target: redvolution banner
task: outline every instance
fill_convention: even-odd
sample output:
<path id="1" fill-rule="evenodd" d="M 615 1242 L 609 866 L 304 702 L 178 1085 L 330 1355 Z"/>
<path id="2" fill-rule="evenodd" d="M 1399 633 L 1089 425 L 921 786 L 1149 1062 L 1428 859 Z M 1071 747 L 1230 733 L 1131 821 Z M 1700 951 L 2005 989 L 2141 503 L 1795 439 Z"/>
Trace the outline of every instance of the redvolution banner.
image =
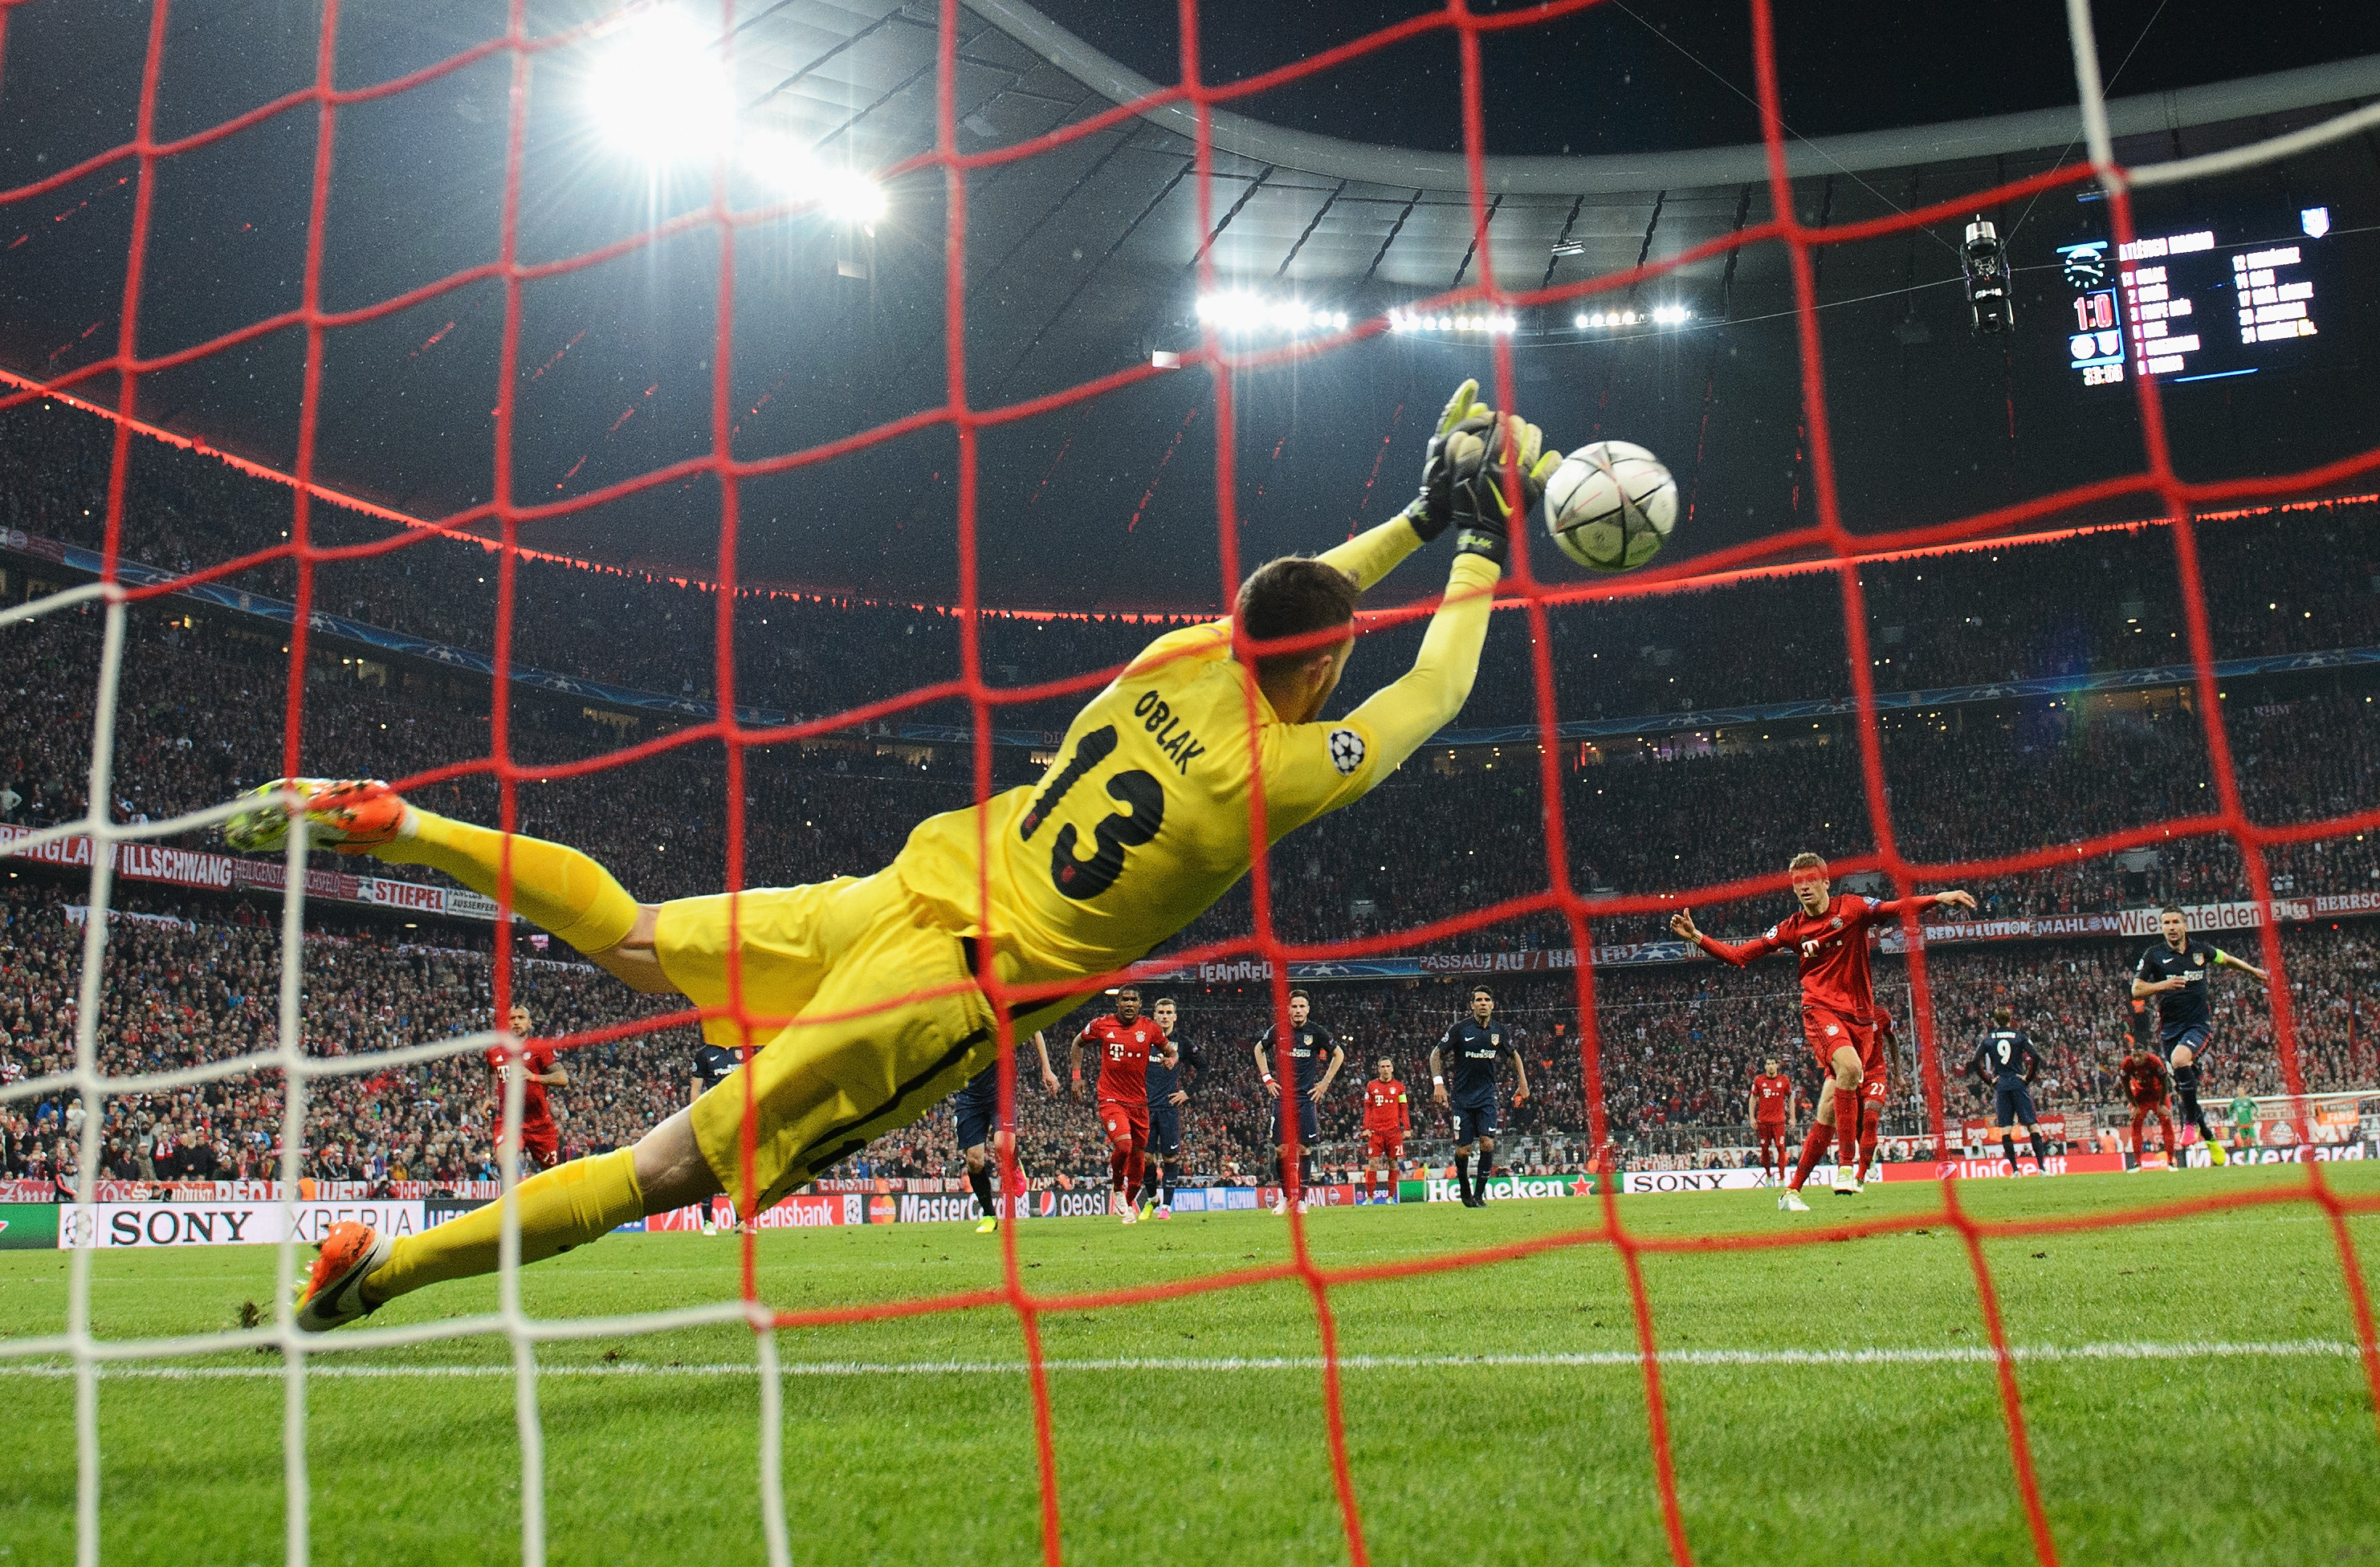
<path id="1" fill-rule="evenodd" d="M 112 846 L 114 872 L 122 878 L 217 890 L 253 889 L 278 892 L 285 886 L 285 862 L 169 847 L 143 842 L 124 842 Z M 476 893 L 330 870 L 308 869 L 304 885 L 308 896 L 437 915 L 493 921 L 497 910 L 495 901 Z M 16 852 L 18 857 L 75 869 L 90 869 L 93 861 L 93 840 L 79 833 Z M 0 822 L 0 854 L 37 830 Z"/>

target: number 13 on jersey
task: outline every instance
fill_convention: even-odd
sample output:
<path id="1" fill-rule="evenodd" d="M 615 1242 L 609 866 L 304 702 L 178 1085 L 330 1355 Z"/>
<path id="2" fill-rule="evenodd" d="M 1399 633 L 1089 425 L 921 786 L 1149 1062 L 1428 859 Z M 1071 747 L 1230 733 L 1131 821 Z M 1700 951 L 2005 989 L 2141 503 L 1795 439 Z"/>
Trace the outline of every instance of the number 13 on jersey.
<path id="1" fill-rule="evenodd" d="M 1092 828 L 1093 852 L 1089 859 L 1079 858 L 1080 834 L 1073 823 L 1062 826 L 1052 842 L 1050 874 L 1057 892 L 1073 900 L 1088 900 L 1107 892 L 1123 871 L 1126 849 L 1154 841 L 1163 822 L 1165 801 L 1162 786 L 1152 773 L 1135 768 L 1112 774 L 1105 783 L 1107 796 L 1128 809 L 1106 815 Z M 1020 820 L 1020 835 L 1029 843 L 1052 811 L 1091 771 L 1115 753 L 1118 744 L 1117 730 L 1111 723 L 1083 734 L 1073 756 Z"/>

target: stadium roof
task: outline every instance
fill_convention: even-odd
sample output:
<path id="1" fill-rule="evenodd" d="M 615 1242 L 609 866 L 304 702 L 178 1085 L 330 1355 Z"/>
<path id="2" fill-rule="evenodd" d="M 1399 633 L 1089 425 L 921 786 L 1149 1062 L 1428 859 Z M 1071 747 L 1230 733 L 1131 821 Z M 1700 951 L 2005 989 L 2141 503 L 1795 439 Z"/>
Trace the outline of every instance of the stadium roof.
<path id="1" fill-rule="evenodd" d="M 1344 67 L 1385 103 L 1399 145 L 1333 135 L 1327 78 L 1218 112 L 1208 229 L 1201 230 L 1182 107 L 1168 104 L 968 180 L 965 356 L 973 407 L 1010 405 L 1197 345 L 1196 263 L 1203 244 L 1227 284 L 1362 320 L 1480 280 L 1448 70 L 1421 77 L 1404 55 Z M 1967 340 L 1951 223 L 1826 251 L 1818 269 L 1851 523 L 1863 528 L 1955 516 L 2138 464 L 2131 437 L 2069 420 L 2063 382 Z M 1678 330 L 1583 338 L 1561 308 L 1530 315 L 1512 337 L 1523 404 L 1563 442 L 1623 433 L 1670 456 L 1697 503 L 1689 548 L 1733 542 L 1809 517 L 1784 258 L 1773 244 L 1710 255 L 1606 302 L 1693 312 Z M 1031 607 L 1197 607 L 1219 602 L 1210 387 L 1199 373 L 1158 378 L 984 436 L 982 567 L 989 600 Z M 791 452 L 930 409 L 944 397 L 942 176 L 929 167 L 891 181 L 889 212 L 873 225 L 804 213 L 742 229 L 736 247 L 734 411 L 739 456 Z M 519 334 L 514 484 L 522 502 L 565 502 L 708 451 L 719 251 L 700 227 L 525 287 Z M 1557 285 L 1664 261 L 1767 216 L 1767 195 L 1742 104 L 1704 81 L 1708 115 L 1621 127 L 1580 110 L 1590 141 L 1644 150 L 1490 156 L 1486 261 L 1505 287 Z M 323 255 L 323 306 L 362 311 L 492 259 L 504 179 L 509 63 L 495 55 L 398 95 L 342 109 Z M 1242 556 L 1311 547 L 1401 503 L 1424 417 L 1460 374 L 1488 372 L 1487 341 L 1395 335 L 1241 378 Z M 328 335 L 318 468 L 323 480 L 419 516 L 448 515 L 488 499 L 503 290 L 480 280 Z M 151 357 L 199 345 L 299 302 L 314 122 L 297 111 L 170 161 L 160 171 L 139 346 Z M 745 0 L 731 44 L 743 119 L 858 174 L 894 168 L 933 144 L 933 7 Z M 1904 85 L 1861 106 L 1795 108 L 1796 122 L 1851 128 L 1795 140 L 1791 152 L 1804 220 L 1842 225 L 2006 182 L 2071 158 L 2080 121 L 2037 70 L 2011 98 L 1988 79 L 1960 98 Z M 946 600 L 955 597 L 953 440 L 932 427 L 829 464 L 746 484 L 739 571 L 766 581 Z M 536 263 L 582 256 L 704 204 L 705 172 L 650 170 L 619 151 L 594 96 L 610 35 L 536 56 L 524 148 L 521 256 Z M 125 163 L 7 210 L 21 232 L 0 324 L 0 360 L 53 378 L 112 351 L 131 205 Z M 41 3 L 10 13 L 4 188 L 103 151 L 128 132 L 142 41 L 107 16 Z M 962 14 L 957 99 L 964 152 L 1014 145 L 1152 91 L 1134 65 L 1014 0 L 974 0 Z M 2380 92 L 2380 54 L 2321 58 L 2379 38 L 2369 16 L 2289 41 L 2301 65 L 2229 82 L 2189 82 L 2110 103 L 2123 159 L 2154 163 L 2267 137 Z M 289 329 L 145 379 L 144 414 L 285 468 L 294 462 L 304 337 Z M 312 18 L 285 30 L 172 31 L 158 133 L 186 137 L 311 79 Z M 716 571 L 717 492 L 697 480 L 536 524 L 537 543 L 614 562 Z M 500 5 L 455 0 L 342 21 L 340 85 L 386 81 L 484 43 L 502 28 Z M 2046 297 L 2051 246 L 2099 221 L 2065 190 L 1996 213 Z M 2280 177 L 2361 211 L 2378 187 L 2369 152 L 2350 142 L 2297 158 Z M 2250 443 L 2265 468 L 2372 438 L 2317 394 L 2313 419 Z M 1681 49 L 1615 4 L 1565 18 L 1562 47 Z M 1549 145 L 1565 123 L 1535 95 L 1490 101 L 1491 142 Z M 1172 6 L 1075 6 L 1077 28 L 1127 32 Z M 1929 14 L 1947 50 L 1965 47 L 1950 6 Z M 585 3 L 537 18 L 549 30 L 603 14 Z M 1142 56 L 1171 55 L 1171 27 L 1148 27 Z M 1978 108 L 2034 103 L 1937 124 L 1931 108 Z M 783 198 L 737 176 L 739 204 Z M 2058 307 L 2021 297 L 2021 327 Z"/>

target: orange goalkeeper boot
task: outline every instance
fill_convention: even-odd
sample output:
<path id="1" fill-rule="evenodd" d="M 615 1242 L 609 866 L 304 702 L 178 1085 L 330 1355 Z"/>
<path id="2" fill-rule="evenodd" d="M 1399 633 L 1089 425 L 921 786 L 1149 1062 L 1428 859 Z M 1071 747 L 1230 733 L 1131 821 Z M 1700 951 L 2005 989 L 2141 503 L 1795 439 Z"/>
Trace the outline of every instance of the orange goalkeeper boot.
<path id="1" fill-rule="evenodd" d="M 241 852 L 267 852 L 285 846 L 291 812 L 280 796 L 298 796 L 297 813 L 305 816 L 310 842 L 353 856 L 397 839 L 407 807 L 381 781 L 281 778 L 249 791 L 247 796 L 266 802 L 230 819 L 223 829 L 225 844 Z"/>
<path id="2" fill-rule="evenodd" d="M 362 1282 L 369 1274 L 387 1263 L 393 1251 L 393 1241 L 365 1224 L 350 1221 L 336 1222 L 320 1249 L 309 1281 L 298 1299 L 295 1321 L 306 1332 L 322 1332 L 361 1318 L 378 1307 L 363 1299 Z"/>

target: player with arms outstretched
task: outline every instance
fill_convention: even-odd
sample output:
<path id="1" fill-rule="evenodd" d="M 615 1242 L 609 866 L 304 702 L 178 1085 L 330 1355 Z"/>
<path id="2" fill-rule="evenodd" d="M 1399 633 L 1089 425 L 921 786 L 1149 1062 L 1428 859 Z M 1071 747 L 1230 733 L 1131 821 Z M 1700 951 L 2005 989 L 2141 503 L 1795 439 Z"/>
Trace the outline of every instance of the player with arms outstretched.
<path id="1" fill-rule="evenodd" d="M 2131 1145 L 2136 1159 L 2144 1166 L 2145 1146 L 2143 1139 L 2146 1120 L 2153 1114 L 2158 1124 L 2170 1169 L 2181 1169 L 2175 1131 L 2168 1111 L 2170 1078 L 2164 1058 L 2152 1049 L 2138 1045 L 2119 1065 L 2130 1102 Z"/>
<path id="2" fill-rule="evenodd" d="M 1281 1190 L 1271 1211 L 1283 1215 L 1293 1202 L 1304 1205 L 1304 1194 L 1314 1183 L 1315 1148 L 1319 1136 L 1318 1105 L 1344 1064 L 1344 1046 L 1311 1018 L 1311 1000 L 1303 989 L 1292 990 L 1288 1000 L 1289 1031 L 1278 1041 L 1274 1026 L 1269 1025 L 1253 1048 L 1264 1088 L 1274 1102 L 1267 1137 L 1272 1150 L 1273 1176 Z M 1281 1101 L 1282 1089 L 1275 1075 L 1277 1055 L 1284 1050 L 1289 1057 L 1300 1155 L 1293 1166 L 1287 1158 L 1286 1118 Z"/>
<path id="3" fill-rule="evenodd" d="M 1860 1192 L 1860 1101 L 1863 1078 L 1879 1064 L 1869 950 L 1870 927 L 1932 905 L 1975 907 L 1972 894 L 1955 890 L 1895 901 L 1880 901 L 1855 894 L 1832 894 L 1826 861 L 1813 852 L 1796 854 L 1788 866 L 1798 910 L 1750 941 L 1735 945 L 1710 938 L 1697 929 L 1689 909 L 1681 909 L 1670 921 L 1672 932 L 1720 960 L 1740 967 L 1771 953 L 1791 951 L 1799 957 L 1803 1035 L 1827 1076 L 1800 1161 L 1779 1207 L 1806 1212 L 1799 1194 L 1831 1136 L 1838 1149 L 1834 1190 L 1840 1196 Z"/>
<path id="4" fill-rule="evenodd" d="M 552 1114 L 548 1089 L 567 1087 L 570 1080 L 551 1042 L 530 1039 L 532 1018 L 528 1007 L 515 1003 L 508 1012 L 508 1030 L 520 1042 L 516 1051 L 501 1045 L 490 1048 L 483 1055 L 494 1082 L 494 1101 L 488 1124 L 502 1130 L 507 1078 L 516 1072 L 523 1077 L 523 1096 L 519 1124 L 519 1167 L 524 1174 L 552 1169 L 559 1160 L 559 1128 Z"/>
<path id="5" fill-rule="evenodd" d="M 2189 936 L 2186 914 L 2179 905 L 2168 905 L 2159 913 L 2160 940 L 2143 951 L 2136 966 L 2130 991 L 2134 1000 L 2157 999 L 2160 1051 L 2170 1070 L 2183 1122 L 2196 1127 L 2214 1164 L 2226 1163 L 2227 1152 L 2214 1135 L 2198 1099 L 2199 1058 L 2204 1054 L 2211 1035 L 2212 1018 L 2207 982 L 2216 967 L 2234 967 L 2269 985 L 2267 971 Z"/>
<path id="6" fill-rule="evenodd" d="M 1530 1091 L 1517 1038 L 1509 1026 L 1495 1024 L 1493 994 L 1483 985 L 1472 989 L 1469 1015 L 1451 1024 L 1429 1055 L 1434 1103 L 1451 1109 L 1454 1125 L 1455 1166 L 1463 1206 L 1484 1208 L 1488 1182 L 1492 1174 L 1495 1137 L 1500 1129 L 1497 1065 L 1502 1056 L 1510 1054 L 1516 1070 L 1515 1109 L 1528 1100 Z M 1479 1150 L 1478 1180 L 1475 1190 L 1471 1176 L 1470 1154 L 1475 1143 Z M 1446 1079 L 1450 1073 L 1454 1079 L 1451 1092 Z"/>
<path id="7" fill-rule="evenodd" d="M 994 1233 L 1000 1224 L 994 1170 L 997 1158 L 1013 1144 L 1010 1133 L 998 1129 L 998 1060 L 994 1060 L 970 1079 L 953 1098 L 954 1131 L 970 1186 L 982 1211 L 976 1229 L 978 1233 Z M 1054 1095 L 1061 1086 L 1052 1068 L 1044 1035 L 1037 1030 L 1031 1040 L 1038 1059 L 1040 1083 L 1045 1092 Z"/>
<path id="8" fill-rule="evenodd" d="M 2021 1175 L 2010 1129 L 2026 1134 L 2036 1160 L 2036 1173 L 2046 1173 L 2046 1152 L 2029 1089 L 2043 1062 L 2027 1031 L 2014 1026 L 2010 1009 L 2001 1006 L 1993 1012 L 1994 1027 L 1982 1038 L 1969 1063 L 1969 1071 L 1991 1086 L 1994 1095 L 1990 1124 L 2014 1174 Z"/>
<path id="9" fill-rule="evenodd" d="M 1754 1126 L 1760 1167 L 1781 1186 L 1785 1180 L 1785 1156 L 1791 1111 L 1798 1098 L 1791 1079 L 1781 1072 L 1781 1060 L 1774 1055 L 1765 1058 L 1763 1071 L 1753 1078 L 1748 1102 L 1748 1117 Z"/>
<path id="10" fill-rule="evenodd" d="M 283 779 L 225 829 L 235 848 L 259 852 L 285 843 L 293 811 L 316 844 L 439 869 L 495 896 L 638 990 L 685 996 L 705 1010 L 707 1038 L 758 1049 L 736 1075 L 618 1153 L 565 1164 L 525 1182 L 517 1194 L 521 1260 L 535 1261 L 609 1234 L 618 1224 L 729 1189 L 762 1209 L 871 1139 L 911 1122 L 991 1061 L 1002 1038 L 1026 1039 L 1189 923 L 1244 876 L 1264 844 L 1250 842 L 1249 792 L 1260 787 L 1273 839 L 1364 796 L 1458 713 L 1474 682 L 1513 520 L 1536 502 L 1557 461 L 1533 425 L 1486 407 L 1467 381 L 1445 407 L 1425 456 L 1421 494 L 1395 517 L 1314 558 L 1268 562 L 1243 584 L 1232 618 L 1175 630 L 1155 640 L 1077 714 L 1042 780 L 920 823 L 890 868 L 872 876 L 639 905 L 601 865 L 569 846 L 470 825 L 410 806 L 380 783 Z M 425 1284 L 495 1271 L 503 1218 L 495 1205 L 402 1241 L 357 1224 L 334 1227 L 304 1290 L 298 1320 L 310 1331 L 336 1327 Z M 1338 720 L 1320 721 L 1353 650 L 1356 599 L 1410 553 L 1451 528 L 1457 554 L 1413 669 Z M 1030 990 L 996 1018 L 984 984 Z M 759 1119 L 750 1161 L 740 1147 L 747 1105 Z"/>
<path id="11" fill-rule="evenodd" d="M 1409 1097 L 1405 1086 L 1397 1079 L 1394 1060 L 1384 1056 L 1376 1063 L 1376 1075 L 1365 1085 L 1363 1123 L 1366 1139 L 1364 1202 L 1396 1202 L 1399 1162 L 1402 1157 L 1404 1140 L 1410 1130 Z"/>
<path id="12" fill-rule="evenodd" d="M 1095 1019 L 1079 1032 L 1071 1048 L 1071 1077 L 1073 1096 L 1081 1100 L 1084 1090 L 1082 1055 L 1087 1040 L 1100 1058 L 1096 1094 L 1098 1117 L 1110 1143 L 1112 1192 L 1111 1212 L 1129 1225 L 1138 1219 L 1134 1198 L 1140 1183 L 1149 1131 L 1147 1070 L 1149 1057 L 1163 1042 L 1156 1023 L 1140 1017 L 1141 997 L 1136 988 L 1126 984 L 1115 992 L 1116 1007 L 1111 1014 Z"/>

